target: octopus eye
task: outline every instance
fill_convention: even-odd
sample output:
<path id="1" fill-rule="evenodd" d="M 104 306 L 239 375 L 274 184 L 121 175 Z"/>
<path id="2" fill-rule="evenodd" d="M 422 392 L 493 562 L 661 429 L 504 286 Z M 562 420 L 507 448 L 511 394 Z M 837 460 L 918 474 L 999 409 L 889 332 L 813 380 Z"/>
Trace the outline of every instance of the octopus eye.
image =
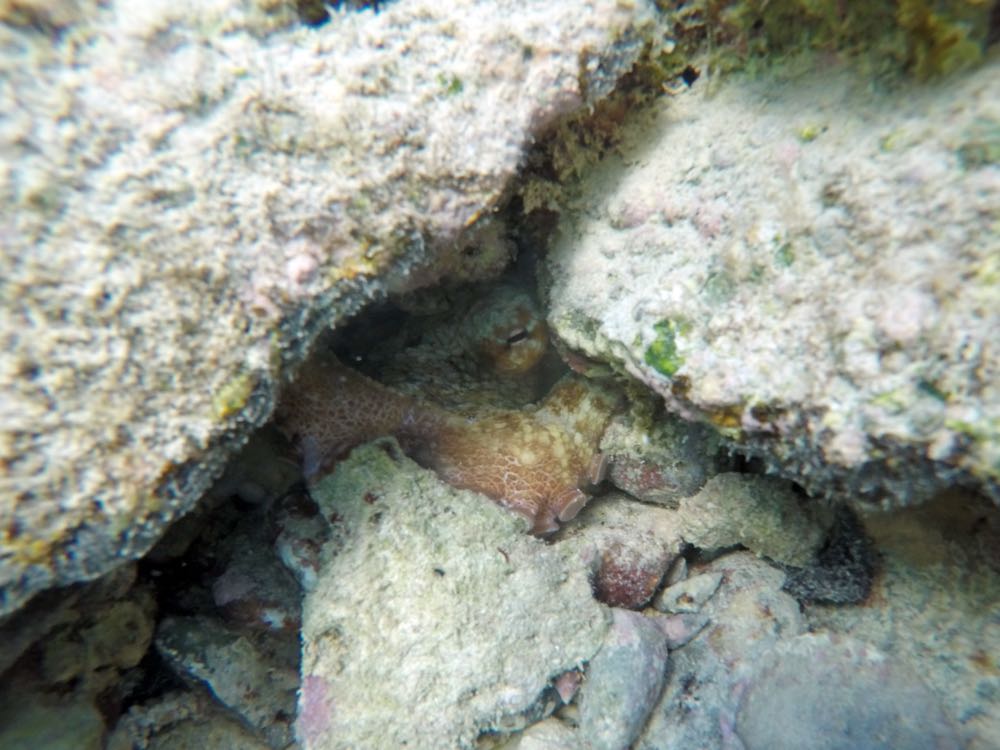
<path id="1" fill-rule="evenodd" d="M 512 333 L 507 337 L 506 342 L 509 346 L 516 344 L 528 338 L 528 334 L 527 330 L 522 328 Z"/>

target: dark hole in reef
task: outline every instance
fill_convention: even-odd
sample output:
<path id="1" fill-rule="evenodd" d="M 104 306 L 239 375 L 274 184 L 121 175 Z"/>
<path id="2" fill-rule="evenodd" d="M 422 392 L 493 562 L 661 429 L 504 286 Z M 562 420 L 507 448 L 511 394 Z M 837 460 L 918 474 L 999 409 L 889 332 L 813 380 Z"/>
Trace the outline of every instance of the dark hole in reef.
<path id="1" fill-rule="evenodd" d="M 700 77 L 700 70 L 689 65 L 681 72 L 681 77 L 685 84 L 689 87 Z"/>
<path id="2" fill-rule="evenodd" d="M 762 459 L 737 452 L 733 452 L 731 460 L 731 471 L 744 474 L 751 474 L 758 475 L 766 473 L 766 464 Z"/>
<path id="3" fill-rule="evenodd" d="M 986 46 L 990 46 L 1000 41 L 1000 0 L 993 5 L 988 23 L 987 33 L 985 42 Z"/>
<path id="4" fill-rule="evenodd" d="M 135 688 L 122 697 L 122 701 L 118 708 L 121 714 L 127 713 L 133 705 L 141 705 L 155 698 L 175 690 L 180 690 L 185 687 L 183 681 L 171 670 L 155 648 L 149 648 L 137 667 L 140 673 L 141 677 Z"/>
<path id="5" fill-rule="evenodd" d="M 307 26 L 315 28 L 319 27 L 327 23 L 330 19 L 330 15 L 325 3 L 321 0 L 297 0 L 296 5 L 296 10 L 302 23 Z"/>

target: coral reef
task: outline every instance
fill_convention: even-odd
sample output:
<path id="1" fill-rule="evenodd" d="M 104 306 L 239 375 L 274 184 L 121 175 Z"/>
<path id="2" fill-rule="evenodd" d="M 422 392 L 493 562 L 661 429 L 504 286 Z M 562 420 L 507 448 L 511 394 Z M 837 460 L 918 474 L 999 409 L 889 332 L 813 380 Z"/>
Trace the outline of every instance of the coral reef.
<path id="1" fill-rule="evenodd" d="M 506 197 L 529 148 L 561 118 L 606 96 L 638 57 L 655 26 L 647 3 L 464 0 L 447 4 L 421 0 L 323 16 L 315 3 L 278 0 L 131 3 L 118 0 L 0 1 L 0 288 L 5 314 L 1 317 L 0 402 L 0 614 L 48 586 L 89 579 L 148 550 L 171 521 L 191 509 L 241 441 L 269 418 L 284 371 L 298 363 L 319 331 L 345 320 L 374 298 L 448 279 L 494 275 L 510 258 L 489 222 Z"/>
<path id="2" fill-rule="evenodd" d="M 1000 197 L 994 153 L 1000 84 L 996 59 L 937 88 L 911 82 L 896 92 L 874 91 L 847 67 L 828 64 L 822 72 L 775 69 L 765 78 L 734 74 L 710 89 L 696 86 L 659 104 L 629 134 L 626 147 L 593 170 L 573 193 L 573 211 L 563 214 L 555 247 L 544 260 L 549 329 L 561 347 L 635 377 L 661 395 L 670 413 L 716 427 L 736 451 L 756 457 L 815 495 L 836 495 L 860 506 L 900 506 L 922 502 L 946 486 L 963 484 L 1000 495 L 1000 384 L 995 331 L 1000 323 L 996 260 Z"/>
<path id="3" fill-rule="evenodd" d="M 0 0 L 0 318 L 0 747 L 474 748 L 479 750 L 841 747 L 996 747 L 1000 731 L 1000 510 L 982 491 L 1000 498 L 1000 382 L 995 331 L 1000 327 L 1000 75 L 988 45 L 1000 36 L 997 0 L 675 0 L 319 2 L 315 0 Z M 221 474 L 222 458 L 271 415 L 279 384 L 286 384 L 278 414 Z M 119 567 L 5 613 L 48 584 L 90 578 Z M 138 563 L 138 556 L 219 477 Z"/>
<path id="4" fill-rule="evenodd" d="M 852 57 L 870 75 L 895 78 L 900 72 L 921 80 L 946 75 L 981 62 L 996 32 L 996 3 L 989 0 L 876 0 L 862 3 L 833 0 L 774 0 L 763 3 L 752 0 L 697 0 L 683 3 L 661 2 L 672 31 L 673 45 L 663 52 L 659 61 L 666 71 L 677 71 L 694 61 L 715 70 L 730 71 L 742 68 L 762 68 L 785 56 L 799 55 L 806 50 Z"/>

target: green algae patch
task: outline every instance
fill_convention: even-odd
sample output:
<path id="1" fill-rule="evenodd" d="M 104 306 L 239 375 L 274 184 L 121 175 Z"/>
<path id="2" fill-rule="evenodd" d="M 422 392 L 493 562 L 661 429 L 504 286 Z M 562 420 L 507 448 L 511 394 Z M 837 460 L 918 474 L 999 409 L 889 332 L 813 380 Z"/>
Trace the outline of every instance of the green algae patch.
<path id="1" fill-rule="evenodd" d="M 797 136 L 800 141 L 804 143 L 808 143 L 817 139 L 821 134 L 827 130 L 827 126 L 820 123 L 809 123 L 800 127 L 797 132 Z"/>
<path id="2" fill-rule="evenodd" d="M 678 353 L 676 340 L 677 334 L 681 332 L 681 325 L 674 321 L 666 319 L 653 325 L 657 336 L 645 351 L 644 358 L 645 363 L 666 377 L 672 377 L 684 363 L 684 358 Z"/>
<path id="3" fill-rule="evenodd" d="M 775 252 L 774 257 L 776 265 L 782 268 L 788 268 L 795 262 L 795 250 L 794 245 L 790 242 L 784 242 Z"/>
<path id="4" fill-rule="evenodd" d="M 926 79 L 942 75 L 977 64 L 982 58 L 985 41 L 985 30 L 989 28 L 990 4 L 967 0 L 955 2 L 940 2 L 932 3 L 925 0 L 900 0 L 895 18 L 904 32 L 907 44 L 907 66 L 918 79 Z"/>
<path id="5" fill-rule="evenodd" d="M 464 84 L 460 78 L 456 76 L 448 76 L 441 72 L 437 79 L 446 96 L 453 96 L 462 92 L 464 88 Z"/>

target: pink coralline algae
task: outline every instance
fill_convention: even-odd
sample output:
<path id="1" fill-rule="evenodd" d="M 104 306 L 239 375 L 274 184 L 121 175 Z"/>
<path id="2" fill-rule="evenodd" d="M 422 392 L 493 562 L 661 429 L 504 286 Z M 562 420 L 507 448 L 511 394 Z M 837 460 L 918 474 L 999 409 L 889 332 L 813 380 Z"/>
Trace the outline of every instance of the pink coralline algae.
<path id="1" fill-rule="evenodd" d="M 571 374 L 559 381 L 541 403 L 521 410 L 484 407 L 459 415 L 416 397 L 395 391 L 333 360 L 310 362 L 284 400 L 277 417 L 279 427 L 297 443 L 307 481 L 319 478 L 355 446 L 381 436 L 394 436 L 407 454 L 457 488 L 477 491 L 530 520 L 535 535 L 551 534 L 561 523 L 572 519 L 588 500 L 582 488 L 595 479 L 602 463 L 597 446 L 618 399 L 585 379 Z"/>
<path id="2" fill-rule="evenodd" d="M 299 738 L 304 741 L 307 746 L 322 738 L 329 728 L 330 724 L 330 717 L 333 710 L 332 702 L 329 696 L 329 685 L 324 678 L 314 675 L 306 675 L 303 679 L 299 697 L 299 713 L 296 727 Z"/>

